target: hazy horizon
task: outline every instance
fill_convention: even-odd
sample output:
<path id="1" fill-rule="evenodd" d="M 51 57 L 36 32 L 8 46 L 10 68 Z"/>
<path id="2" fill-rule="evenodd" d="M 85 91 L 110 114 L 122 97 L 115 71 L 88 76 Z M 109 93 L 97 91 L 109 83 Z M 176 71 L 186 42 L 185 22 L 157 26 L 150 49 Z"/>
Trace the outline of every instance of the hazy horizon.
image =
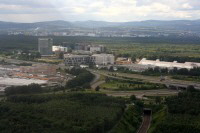
<path id="1" fill-rule="evenodd" d="M 61 20 L 73 22 L 76 21 L 86 21 L 91 20 L 96 21 L 119 22 L 141 21 L 150 20 L 193 20 L 200 19 L 200 1 L 196 0 L 161 0 L 163 1 L 157 0 L 92 0 L 94 1 L 86 0 L 79 1 L 77 0 L 42 0 L 44 1 L 37 0 L 31 1 L 33 0 L 17 0 L 13 1 L 1 0 L 0 9 L 0 21 L 13 22 L 22 22 L 27 23 L 49 21 Z"/>

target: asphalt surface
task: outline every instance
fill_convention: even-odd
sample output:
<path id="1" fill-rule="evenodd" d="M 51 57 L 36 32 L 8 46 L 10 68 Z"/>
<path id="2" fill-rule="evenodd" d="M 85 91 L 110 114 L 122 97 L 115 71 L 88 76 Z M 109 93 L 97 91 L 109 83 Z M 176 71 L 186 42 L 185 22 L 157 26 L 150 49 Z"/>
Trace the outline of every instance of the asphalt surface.
<path id="1" fill-rule="evenodd" d="M 148 130 L 150 126 L 151 119 L 151 115 L 144 114 L 143 119 L 143 121 L 141 126 L 138 132 L 136 133 L 147 133 Z"/>
<path id="2" fill-rule="evenodd" d="M 121 73 L 115 72 L 100 71 L 96 71 L 93 73 L 97 73 L 105 76 L 114 78 L 122 80 L 128 80 L 130 81 L 132 77 L 132 79 L 138 79 L 145 82 L 155 83 L 164 84 L 170 86 L 168 85 L 183 87 L 187 87 L 189 85 L 193 85 L 196 89 L 200 89 L 200 84 L 199 82 L 187 81 L 181 80 L 177 80 L 169 78 L 164 81 L 160 81 L 160 77 L 150 76 L 148 76 L 136 74 Z M 112 76 L 112 74 L 116 74 L 116 76 Z M 130 78 L 130 79 L 126 79 L 126 78 Z"/>
<path id="3" fill-rule="evenodd" d="M 174 90 L 162 89 L 160 90 L 145 90 L 129 91 L 113 91 L 101 90 L 101 92 L 103 92 L 107 94 L 108 96 L 123 97 L 128 97 L 132 95 L 134 95 L 138 98 L 141 99 L 145 96 L 164 96 L 177 95 L 179 91 Z"/>

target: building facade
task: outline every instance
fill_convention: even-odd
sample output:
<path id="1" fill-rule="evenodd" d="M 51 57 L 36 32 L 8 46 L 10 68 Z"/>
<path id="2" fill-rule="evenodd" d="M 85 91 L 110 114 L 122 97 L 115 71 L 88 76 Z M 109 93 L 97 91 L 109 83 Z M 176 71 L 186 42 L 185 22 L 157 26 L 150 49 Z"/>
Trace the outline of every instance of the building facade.
<path id="1" fill-rule="evenodd" d="M 64 55 L 65 65 L 70 66 L 74 66 L 87 65 L 91 64 L 102 65 L 107 65 L 112 64 L 110 65 L 114 64 L 114 56 L 111 54 L 95 54 L 91 56 L 89 55 L 70 55 L 66 54 Z"/>
<path id="2" fill-rule="evenodd" d="M 38 51 L 39 51 L 41 55 L 51 55 L 52 54 L 52 50 L 53 40 L 52 38 L 39 38 L 38 41 Z"/>
<path id="3" fill-rule="evenodd" d="M 70 66 L 74 66 L 87 65 L 91 63 L 94 63 L 94 59 L 95 61 L 94 57 L 87 55 L 70 55 L 66 54 L 64 55 L 65 65 Z"/>
<path id="4" fill-rule="evenodd" d="M 100 53 L 105 52 L 105 47 L 102 45 L 98 45 L 100 46 L 92 46 L 90 47 L 90 51 L 91 53 L 100 52 Z"/>
<path id="5" fill-rule="evenodd" d="M 200 63 L 192 62 L 178 63 L 177 61 L 171 62 L 160 61 L 159 59 L 155 60 L 156 61 L 152 60 L 148 60 L 145 58 L 143 58 L 138 64 L 149 66 L 154 67 L 158 67 L 171 69 L 175 68 L 182 69 L 182 68 L 191 69 L 195 67 L 200 67 Z"/>
<path id="6" fill-rule="evenodd" d="M 64 52 L 64 53 L 68 52 L 68 48 L 67 47 L 59 46 L 52 46 L 52 51 L 55 52 Z"/>
<path id="7" fill-rule="evenodd" d="M 114 55 L 110 54 L 95 54 L 91 56 L 94 57 L 95 61 L 94 59 L 96 65 L 110 65 L 108 64 L 113 65 L 115 61 L 115 59 Z"/>

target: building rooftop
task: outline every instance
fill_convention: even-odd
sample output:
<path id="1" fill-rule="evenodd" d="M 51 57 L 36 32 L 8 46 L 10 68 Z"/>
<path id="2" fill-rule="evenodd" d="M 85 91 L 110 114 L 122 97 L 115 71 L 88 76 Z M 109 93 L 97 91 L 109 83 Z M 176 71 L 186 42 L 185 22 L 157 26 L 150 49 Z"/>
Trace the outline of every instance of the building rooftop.
<path id="1" fill-rule="evenodd" d="M 178 63 L 177 61 L 171 62 L 160 61 L 159 59 L 155 60 L 156 61 L 152 60 L 148 60 L 145 58 L 144 58 L 137 64 L 146 65 L 150 65 L 160 67 L 173 68 L 175 67 L 180 68 L 184 68 L 191 69 L 195 67 L 200 67 L 200 63 L 192 62 Z"/>

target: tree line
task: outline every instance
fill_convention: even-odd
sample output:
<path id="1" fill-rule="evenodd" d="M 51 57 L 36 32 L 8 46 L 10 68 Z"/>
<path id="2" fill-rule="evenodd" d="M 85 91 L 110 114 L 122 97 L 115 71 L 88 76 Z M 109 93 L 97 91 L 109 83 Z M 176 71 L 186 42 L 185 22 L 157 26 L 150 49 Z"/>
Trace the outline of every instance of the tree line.
<path id="1" fill-rule="evenodd" d="M 71 89 L 90 89 L 90 82 L 93 80 L 94 76 L 93 74 L 85 69 L 79 68 L 75 68 L 75 67 L 70 70 L 67 70 L 65 71 L 75 76 L 76 77 L 71 80 L 69 80 L 66 84 L 66 88 Z"/>
<path id="2" fill-rule="evenodd" d="M 179 75 L 194 76 L 200 76 L 200 69 L 199 67 L 195 67 L 191 69 L 181 68 L 182 69 L 175 68 L 171 69 L 165 68 L 154 67 L 156 68 L 150 68 L 143 72 L 142 73 L 142 74 L 149 75 L 153 74 L 157 74 L 161 75 L 160 74 Z"/>

